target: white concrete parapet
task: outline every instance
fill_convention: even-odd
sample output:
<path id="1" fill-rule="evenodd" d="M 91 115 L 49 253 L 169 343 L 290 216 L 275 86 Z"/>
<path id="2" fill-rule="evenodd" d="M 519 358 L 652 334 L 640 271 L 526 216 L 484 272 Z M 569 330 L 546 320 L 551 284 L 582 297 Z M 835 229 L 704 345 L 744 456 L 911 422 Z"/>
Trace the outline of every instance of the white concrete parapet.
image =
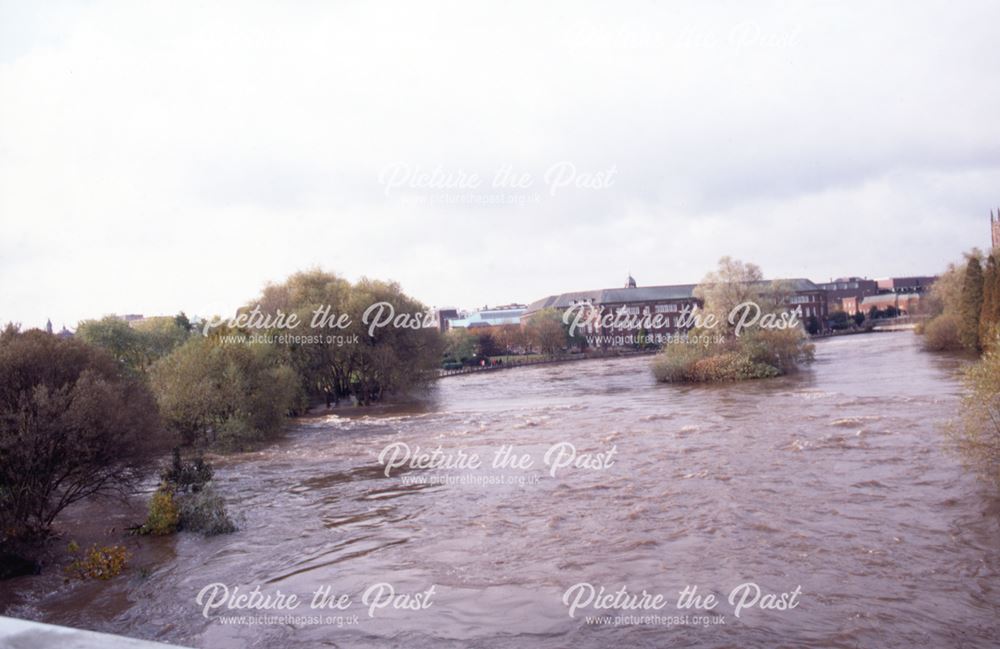
<path id="1" fill-rule="evenodd" d="M 0 616 L 0 649 L 177 649 L 177 645 L 172 645 L 150 641 L 47 624 L 14 618 Z"/>

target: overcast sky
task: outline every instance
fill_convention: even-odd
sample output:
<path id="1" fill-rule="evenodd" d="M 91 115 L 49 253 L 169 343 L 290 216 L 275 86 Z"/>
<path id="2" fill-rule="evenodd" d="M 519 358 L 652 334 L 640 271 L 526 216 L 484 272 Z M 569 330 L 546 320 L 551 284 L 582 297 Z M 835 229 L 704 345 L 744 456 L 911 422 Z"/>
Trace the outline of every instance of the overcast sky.
<path id="1" fill-rule="evenodd" d="M 530 302 L 549 293 L 620 286 L 630 271 L 641 285 L 695 282 L 724 254 L 756 262 L 772 277 L 880 276 L 935 273 L 972 246 L 989 246 L 989 210 L 1000 204 L 1000 2 L 623 2 L 591 3 L 131 2 L 0 2 L 0 318 L 40 327 L 50 316 L 56 327 L 108 313 L 227 315 L 267 283 L 316 265 L 354 280 L 363 276 L 398 280 L 406 291 L 431 306 Z"/>

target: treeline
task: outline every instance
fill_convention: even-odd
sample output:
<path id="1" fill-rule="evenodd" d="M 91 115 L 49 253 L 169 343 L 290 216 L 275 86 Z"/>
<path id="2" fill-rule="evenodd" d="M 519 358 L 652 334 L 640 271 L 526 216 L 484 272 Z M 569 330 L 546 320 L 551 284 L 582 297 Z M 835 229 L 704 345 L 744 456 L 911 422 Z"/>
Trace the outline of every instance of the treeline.
<path id="1" fill-rule="evenodd" d="M 951 439 L 969 466 L 984 477 L 1000 487 L 1000 343 L 1000 258 L 996 251 L 986 256 L 976 249 L 966 254 L 964 263 L 950 265 L 937 281 L 931 290 L 926 309 L 931 318 L 917 333 L 922 333 L 925 348 L 932 351 L 963 350 L 980 355 L 977 360 L 966 367 L 963 376 L 964 390 L 959 419 L 950 428 Z"/>
<path id="2" fill-rule="evenodd" d="M 366 309 L 374 303 L 387 303 L 398 313 L 422 313 L 426 307 L 403 293 L 398 284 L 366 279 L 352 283 L 329 273 L 316 270 L 294 274 L 285 283 L 266 286 L 260 297 L 239 311 L 299 313 L 302 323 L 292 331 L 275 327 L 265 330 L 234 326 L 196 327 L 184 314 L 129 323 L 113 317 L 80 323 L 75 337 L 67 340 L 39 330 L 22 331 L 10 324 L 0 335 L 0 544 L 44 535 L 57 514 L 72 503 L 95 494 L 130 488 L 172 447 L 184 446 L 190 455 L 205 449 L 238 450 L 278 432 L 287 416 L 303 413 L 311 403 L 337 403 L 345 400 L 364 405 L 412 390 L 431 377 L 441 361 L 442 341 L 436 329 L 385 326 L 371 332 L 361 319 Z M 314 310 L 326 307 L 352 323 L 342 330 L 310 325 Z"/>
<path id="3" fill-rule="evenodd" d="M 996 252 L 985 256 L 977 249 L 966 254 L 964 264 L 951 264 L 932 287 L 921 309 L 930 318 L 917 332 L 922 334 L 925 348 L 932 351 L 948 351 L 965 350 L 978 353 L 988 350 L 995 342 L 1000 331 L 1000 260 Z"/>
<path id="4" fill-rule="evenodd" d="M 541 310 L 530 317 L 523 327 L 519 324 L 510 324 L 470 329 L 459 328 L 449 330 L 444 337 L 444 365 L 448 366 L 474 363 L 494 356 L 537 353 L 549 355 L 558 354 L 573 346 L 583 347 L 585 343 L 582 335 L 569 336 L 569 326 L 563 322 L 561 313 L 555 309 L 550 308 Z"/>

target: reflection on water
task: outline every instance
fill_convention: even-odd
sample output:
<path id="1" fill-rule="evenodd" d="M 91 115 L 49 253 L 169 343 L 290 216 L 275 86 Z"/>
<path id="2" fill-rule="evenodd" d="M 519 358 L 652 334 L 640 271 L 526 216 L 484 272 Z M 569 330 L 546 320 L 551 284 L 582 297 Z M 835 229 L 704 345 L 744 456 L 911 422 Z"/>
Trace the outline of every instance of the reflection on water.
<path id="1" fill-rule="evenodd" d="M 1000 608 L 997 507 L 992 495 L 943 450 L 942 423 L 955 412 L 959 388 L 955 378 L 959 360 L 920 353 L 909 334 L 881 334 L 821 341 L 814 366 L 795 376 L 732 385 L 674 386 L 654 384 L 645 358 L 593 361 L 449 378 L 438 383 L 432 400 L 421 409 L 388 409 L 371 415 L 309 419 L 272 448 L 223 461 L 217 472 L 218 486 L 244 521 L 241 533 L 207 539 L 181 534 L 147 577 L 72 587 L 15 607 L 11 614 L 203 647 L 284 646 L 537 647 L 595 646 L 771 646 L 780 641 L 797 646 L 995 646 Z M 205 584 L 260 585 L 307 595 L 324 584 L 355 597 L 380 580 L 412 593 L 437 583 L 433 607 L 422 611 L 391 611 L 355 626 L 227 626 L 202 618 L 193 598 Z M 800 608 L 784 612 L 752 611 L 713 627 L 596 627 L 568 617 L 561 593 L 577 581 L 673 594 L 690 584 L 722 597 L 745 580 L 777 592 L 802 587 Z M 418 484 L 401 478 L 427 472 L 397 470 L 388 478 L 376 458 L 384 445 L 400 441 L 429 450 L 439 447 L 490 457 L 503 444 L 538 458 L 530 484 Z M 549 476 L 539 460 L 552 444 L 571 441 L 581 453 L 618 449 L 614 465 L 606 471 L 568 470 Z"/>

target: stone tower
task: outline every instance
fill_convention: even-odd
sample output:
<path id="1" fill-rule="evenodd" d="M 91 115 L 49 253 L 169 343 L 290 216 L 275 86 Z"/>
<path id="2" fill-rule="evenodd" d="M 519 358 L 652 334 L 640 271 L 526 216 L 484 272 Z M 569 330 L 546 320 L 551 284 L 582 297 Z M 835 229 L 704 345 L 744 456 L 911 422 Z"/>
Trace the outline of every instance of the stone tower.
<path id="1" fill-rule="evenodd" d="M 1000 251 L 1000 209 L 999 207 L 995 216 L 992 209 L 990 213 L 991 225 L 991 239 L 992 249 Z"/>

